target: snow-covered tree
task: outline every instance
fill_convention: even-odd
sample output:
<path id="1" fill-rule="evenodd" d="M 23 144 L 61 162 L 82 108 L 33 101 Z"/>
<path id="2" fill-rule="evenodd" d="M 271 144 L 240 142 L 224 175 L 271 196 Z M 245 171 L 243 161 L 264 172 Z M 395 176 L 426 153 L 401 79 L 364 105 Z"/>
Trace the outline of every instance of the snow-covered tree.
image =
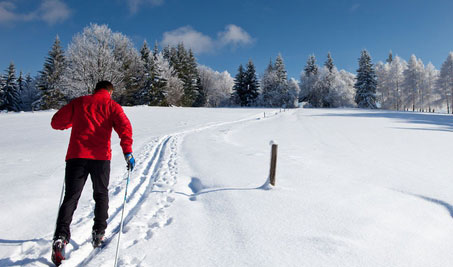
<path id="1" fill-rule="evenodd" d="M 170 62 L 166 59 L 162 53 L 157 53 L 154 60 L 156 73 L 154 86 L 158 87 L 157 91 L 161 92 L 164 98 L 159 105 L 181 106 L 184 92 L 184 84 L 179 77 L 175 69 L 171 66 Z"/>
<path id="2" fill-rule="evenodd" d="M 143 87 L 143 78 L 144 74 L 143 63 L 140 57 L 139 53 L 132 42 L 128 37 L 124 35 L 116 32 L 113 36 L 113 40 L 115 45 L 115 49 L 113 50 L 115 58 L 121 62 L 121 66 L 120 70 L 123 74 L 123 78 L 122 83 L 124 87 L 121 87 L 114 91 L 113 97 L 123 105 L 135 105 L 134 97 L 137 93 L 139 89 Z"/>
<path id="3" fill-rule="evenodd" d="M 11 62 L 4 76 L 4 84 L 2 89 L 3 93 L 1 103 L 0 110 L 16 111 L 20 111 L 21 105 L 21 101 L 19 87 L 17 83 L 16 72 L 15 66 L 13 62 Z"/>
<path id="4" fill-rule="evenodd" d="M 184 86 L 184 94 L 182 100 L 183 106 L 203 106 L 206 101 L 206 95 L 201 86 L 200 79 L 198 74 L 197 65 L 196 59 L 191 49 L 186 50 L 183 43 L 179 43 L 177 47 L 170 47 L 168 46 L 163 49 L 163 54 L 166 59 L 170 62 L 170 64 L 175 70 L 178 75 L 179 79 L 183 82 Z"/>
<path id="5" fill-rule="evenodd" d="M 330 52 L 328 52 L 327 58 L 325 63 L 324 65 L 330 72 L 334 72 L 333 71 L 335 67 L 333 59 Z"/>
<path id="6" fill-rule="evenodd" d="M 435 106 L 437 101 L 441 98 L 439 94 L 437 94 L 436 87 L 437 81 L 439 76 L 439 72 L 431 62 L 430 62 L 426 65 L 425 70 L 424 77 L 425 99 L 425 106 L 421 107 L 425 110 L 428 110 L 428 112 L 431 112 L 434 107 Z"/>
<path id="7" fill-rule="evenodd" d="M 403 92 L 404 72 L 407 67 L 406 61 L 402 59 L 398 56 L 395 56 L 390 64 L 390 68 L 388 78 L 388 87 L 390 91 L 388 100 L 387 101 L 387 106 L 388 106 L 395 110 L 402 110 Z"/>
<path id="8" fill-rule="evenodd" d="M 385 109 L 389 109 L 391 108 L 390 103 L 390 98 L 389 77 L 390 65 L 391 64 L 387 63 L 378 62 L 375 67 L 376 76 L 377 82 L 376 92 L 377 96 L 377 100 L 379 103 L 380 108 Z"/>
<path id="9" fill-rule="evenodd" d="M 217 97 L 210 101 L 211 105 L 212 106 L 224 106 L 229 104 L 230 97 L 232 93 L 232 89 L 234 85 L 234 79 L 229 72 L 225 71 L 222 71 L 218 77 L 216 84 L 218 89 L 216 90 L 218 93 Z"/>
<path id="10" fill-rule="evenodd" d="M 421 92 L 423 84 L 424 65 L 421 61 L 417 59 L 415 55 L 411 55 L 410 59 L 404 72 L 403 93 L 404 91 L 403 105 L 408 109 L 412 109 L 412 111 L 416 111 L 417 106 L 421 106 L 423 97 Z"/>
<path id="11" fill-rule="evenodd" d="M 33 106 L 32 105 L 35 101 L 39 100 L 41 96 L 40 92 L 36 85 L 36 81 L 32 78 L 30 74 L 27 74 L 24 79 L 23 88 L 21 92 L 22 110 L 27 111 L 28 111 L 32 110 Z"/>
<path id="12" fill-rule="evenodd" d="M 37 85 L 41 92 L 41 98 L 33 104 L 35 109 L 48 109 L 52 108 L 57 109 L 64 105 L 71 96 L 66 95 L 67 83 L 65 76 L 68 72 L 67 63 L 64 52 L 61 46 L 61 42 L 58 36 L 57 36 L 49 52 L 44 64 L 43 68 L 39 73 Z"/>
<path id="13" fill-rule="evenodd" d="M 153 87 L 154 75 L 155 77 L 154 57 L 150 50 L 145 39 L 142 47 L 140 51 L 141 59 L 143 66 L 143 74 L 141 82 L 141 87 L 136 93 L 134 97 L 135 101 L 134 101 L 136 105 L 150 104 L 150 93 Z"/>
<path id="14" fill-rule="evenodd" d="M 234 80 L 231 76 L 227 71 L 220 73 L 206 66 L 202 65 L 198 67 L 198 71 L 200 78 L 200 82 L 206 93 L 206 105 L 210 107 L 215 107 L 227 104 L 232 94 L 232 89 L 234 85 Z"/>
<path id="15" fill-rule="evenodd" d="M 278 81 L 283 85 L 287 85 L 288 82 L 287 73 L 283 59 L 282 55 L 280 54 L 278 54 L 273 68 L 276 73 Z"/>
<path id="16" fill-rule="evenodd" d="M 317 86 L 318 82 L 318 74 L 319 68 L 316 63 L 316 59 L 314 55 L 310 55 L 304 68 L 304 70 L 301 75 L 301 83 L 300 88 L 301 90 L 299 98 L 300 101 L 308 101 L 312 106 L 317 107 L 321 106 L 321 100 L 322 98 Z"/>
<path id="17" fill-rule="evenodd" d="M 386 61 L 386 63 L 378 62 L 376 65 L 375 69 L 377 80 L 377 85 L 376 89 L 377 95 L 377 100 L 380 104 L 380 108 L 385 109 L 390 109 L 399 110 L 404 106 L 404 101 L 408 99 L 405 88 L 405 72 L 407 68 L 407 63 L 398 56 L 394 57 L 390 51 L 389 57 Z"/>
<path id="18" fill-rule="evenodd" d="M 370 108 L 372 109 L 377 108 L 376 103 L 376 84 L 377 86 L 376 76 L 373 65 L 371 61 L 371 58 L 367 50 L 363 50 L 359 59 L 359 67 L 357 71 L 357 74 L 355 86 L 356 90 L 355 101 L 359 108 Z"/>
<path id="19" fill-rule="evenodd" d="M 3 106 L 5 102 L 5 91 L 4 93 L 5 81 L 3 75 L 0 75 L 0 111 L 1 111 Z"/>
<path id="20" fill-rule="evenodd" d="M 354 106 L 354 87 L 353 89 L 354 81 L 354 75 L 343 70 L 339 72 L 336 67 L 333 67 L 331 72 L 326 65 L 318 70 L 318 80 L 315 86 L 319 88 L 317 91 L 321 93 L 320 98 L 321 102 L 319 107 L 333 108 L 342 107 L 350 107 Z"/>
<path id="21" fill-rule="evenodd" d="M 335 81 L 337 78 L 338 72 L 333 62 L 333 57 L 332 59 L 331 55 L 329 51 L 326 61 L 322 70 L 322 75 L 318 75 L 318 91 L 321 95 L 321 107 L 332 107 L 335 105 L 334 102 L 336 98 L 335 94 L 334 85 Z"/>
<path id="22" fill-rule="evenodd" d="M 261 101 L 264 106 L 275 107 L 287 107 L 290 103 L 290 98 L 288 88 L 287 72 L 286 71 L 282 56 L 279 54 L 274 64 L 273 65 L 271 61 L 266 69 L 261 81 L 261 88 L 262 92 L 261 97 Z"/>
<path id="23" fill-rule="evenodd" d="M 126 90 L 134 91 L 138 86 L 136 76 L 140 77 L 141 63 L 140 57 L 129 38 L 120 33 L 114 33 L 105 25 L 91 24 L 80 33 L 76 34 L 73 38 L 68 48 L 67 57 L 70 69 L 67 73 L 66 78 L 68 82 L 68 89 L 65 93 L 71 98 L 92 92 L 97 82 L 104 80 L 110 81 L 114 86 L 114 97 L 122 102 L 126 102 Z"/>
<path id="24" fill-rule="evenodd" d="M 299 97 L 300 92 L 300 88 L 298 82 L 298 81 L 293 78 L 291 78 L 288 83 L 288 95 L 287 108 L 294 108 L 298 107 Z"/>
<path id="25" fill-rule="evenodd" d="M 345 70 L 340 70 L 338 74 L 341 81 L 341 84 L 337 87 L 336 87 L 338 91 L 338 96 L 339 96 L 337 104 L 338 107 L 355 107 L 356 104 L 354 100 L 355 92 L 355 87 L 354 89 L 355 81 L 355 75 Z"/>
<path id="26" fill-rule="evenodd" d="M 440 73 L 438 81 L 439 92 L 441 92 L 442 97 L 447 106 L 447 113 L 450 113 L 451 108 L 453 104 L 453 97 L 452 99 L 453 91 L 453 52 L 450 52 L 446 59 L 443 63 L 440 70 Z"/>
<path id="27" fill-rule="evenodd" d="M 265 70 L 260 82 L 261 86 L 260 103 L 262 105 L 267 105 L 267 103 L 270 103 L 273 99 L 272 91 L 274 86 L 275 81 L 277 80 L 276 75 L 274 69 L 274 65 L 271 59 L 266 69 Z"/>

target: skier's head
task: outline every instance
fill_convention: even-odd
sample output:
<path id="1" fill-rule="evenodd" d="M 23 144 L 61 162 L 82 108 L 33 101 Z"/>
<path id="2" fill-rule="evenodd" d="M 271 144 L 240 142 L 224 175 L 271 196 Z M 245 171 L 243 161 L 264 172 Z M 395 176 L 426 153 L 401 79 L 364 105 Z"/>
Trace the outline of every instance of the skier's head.
<path id="1" fill-rule="evenodd" d="M 97 83 L 95 88 L 94 92 L 96 92 L 102 89 L 104 89 L 108 91 L 110 92 L 108 93 L 112 93 L 114 89 L 113 84 L 111 82 L 107 81 L 101 81 Z"/>

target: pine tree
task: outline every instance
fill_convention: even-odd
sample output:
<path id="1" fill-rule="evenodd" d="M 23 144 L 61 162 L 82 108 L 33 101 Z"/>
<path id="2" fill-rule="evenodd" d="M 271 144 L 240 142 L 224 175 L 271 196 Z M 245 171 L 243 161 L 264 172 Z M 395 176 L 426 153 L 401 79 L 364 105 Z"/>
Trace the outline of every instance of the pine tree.
<path id="1" fill-rule="evenodd" d="M 300 101 L 307 101 L 314 107 L 322 107 L 322 93 L 319 87 L 319 74 L 318 76 L 319 69 L 316 63 L 316 59 L 315 55 L 310 55 L 307 60 L 305 68 L 301 78 L 301 90 L 299 98 Z"/>
<path id="2" fill-rule="evenodd" d="M 5 91 L 4 93 L 5 81 L 3 75 L 0 75 L 0 112 L 3 108 L 2 107 L 4 106 L 5 100 Z"/>
<path id="3" fill-rule="evenodd" d="M 198 72 L 198 65 L 195 57 L 192 50 L 190 48 L 189 53 L 189 63 L 191 76 L 192 81 L 194 81 L 195 98 L 193 103 L 192 106 L 197 107 L 201 107 L 205 106 L 206 102 L 206 94 L 205 90 L 201 85 L 201 81 Z"/>
<path id="4" fill-rule="evenodd" d="M 316 63 L 316 58 L 314 54 L 312 56 L 311 54 L 307 60 L 306 66 L 304 68 L 305 75 L 309 77 L 313 75 L 317 75 L 318 71 L 318 67 Z"/>
<path id="5" fill-rule="evenodd" d="M 154 66 L 152 74 L 151 73 L 152 79 L 152 86 L 149 92 L 149 98 L 150 100 L 149 105 L 154 106 L 167 106 L 168 102 L 166 99 L 166 90 L 169 77 L 166 76 L 171 75 L 167 72 L 173 72 L 173 70 L 169 70 L 170 65 L 166 59 L 164 59 L 162 55 L 156 54 L 154 61 Z"/>
<path id="6" fill-rule="evenodd" d="M 235 77 L 234 82 L 232 99 L 234 103 L 242 106 L 246 106 L 247 104 L 247 95 L 246 74 L 245 72 L 242 63 L 238 68 L 238 72 Z"/>
<path id="7" fill-rule="evenodd" d="M 158 43 L 156 40 L 154 45 L 153 52 L 153 57 L 155 61 L 156 59 L 156 58 L 159 53 L 159 48 Z"/>
<path id="8" fill-rule="evenodd" d="M 329 71 L 330 72 L 332 73 L 335 66 L 330 52 L 328 52 L 327 59 L 324 65 Z"/>
<path id="9" fill-rule="evenodd" d="M 392 64 L 393 59 L 393 55 L 391 49 L 389 52 L 389 55 L 387 59 L 386 58 L 386 62 L 390 64 L 391 62 Z"/>
<path id="10" fill-rule="evenodd" d="M 283 58 L 281 54 L 278 54 L 277 58 L 275 62 L 274 67 L 276 74 L 277 78 L 276 91 L 276 97 L 278 98 L 277 105 L 279 107 L 287 107 L 289 101 L 288 82 L 287 73 Z"/>
<path id="11" fill-rule="evenodd" d="M 377 85 L 376 76 L 373 65 L 371 61 L 371 58 L 367 50 L 363 50 L 359 59 L 359 67 L 357 71 L 356 83 L 355 83 L 354 87 L 356 90 L 355 101 L 359 108 L 369 108 L 373 109 L 377 108 L 376 103 L 376 87 Z"/>
<path id="12" fill-rule="evenodd" d="M 177 73 L 168 60 L 164 56 L 162 52 L 156 54 L 155 61 L 155 66 L 156 74 L 155 79 L 153 85 L 154 88 L 160 88 L 156 91 L 162 92 L 164 99 L 159 105 L 163 105 L 182 106 L 183 86 L 183 82 L 179 78 Z"/>
<path id="13" fill-rule="evenodd" d="M 287 71 L 286 71 L 284 62 L 282 57 L 281 54 L 278 54 L 274 65 L 274 69 L 276 72 L 276 73 L 278 80 L 279 81 L 283 84 L 287 84 L 288 81 L 287 76 Z"/>
<path id="14" fill-rule="evenodd" d="M 172 67 L 174 68 L 173 64 L 175 63 L 171 60 L 171 49 L 169 45 L 167 45 L 167 46 L 163 48 L 162 53 L 165 59 L 168 60 Z"/>
<path id="15" fill-rule="evenodd" d="M 139 95 L 142 99 L 141 104 L 148 104 L 152 106 L 167 106 L 168 102 L 166 99 L 166 95 L 167 79 L 163 73 L 168 72 L 167 68 L 168 61 L 162 57 L 158 50 L 157 41 L 152 52 L 151 52 L 145 40 L 141 50 L 140 51 L 141 57 L 144 67 L 143 87 L 139 91 Z"/>
<path id="16" fill-rule="evenodd" d="M 154 58 L 151 54 L 150 50 L 145 39 L 142 47 L 140 51 L 141 59 L 143 66 L 143 70 L 142 85 L 140 89 L 139 89 L 134 97 L 135 99 L 135 104 L 141 105 L 150 103 L 150 96 L 153 84 L 154 75 L 155 70 L 154 63 Z"/>
<path id="17" fill-rule="evenodd" d="M 61 46 L 59 37 L 57 36 L 51 49 L 48 54 L 48 56 L 45 61 L 42 71 L 39 72 L 38 87 L 41 90 L 42 94 L 41 100 L 37 103 L 40 105 L 36 109 L 48 109 L 52 108 L 57 109 L 64 105 L 66 101 L 65 97 L 62 92 L 64 85 L 64 76 L 66 69 L 66 61 L 65 57 L 64 52 Z"/>
<path id="18" fill-rule="evenodd" d="M 272 106 L 273 100 L 273 94 L 276 77 L 274 68 L 274 64 L 271 58 L 268 65 L 266 68 L 261 80 L 261 104 L 265 106 Z"/>
<path id="19" fill-rule="evenodd" d="M 168 46 L 163 49 L 163 55 L 165 59 L 169 62 L 171 67 L 175 70 L 177 74 L 179 79 L 183 82 L 183 86 L 184 92 L 181 100 L 183 106 L 192 106 L 194 102 L 196 95 L 195 89 L 197 80 L 193 80 L 193 76 L 191 74 L 191 69 L 189 61 L 189 54 L 185 48 L 183 43 L 179 43 L 177 47 L 172 47 Z"/>
<path id="20" fill-rule="evenodd" d="M 326 107 L 328 108 L 334 106 L 333 101 L 335 100 L 331 98 L 331 93 L 335 77 L 334 77 L 336 73 L 337 72 L 330 52 L 329 51 L 326 61 L 324 65 L 328 72 L 323 78 L 320 85 L 320 88 L 322 107 Z"/>
<path id="21" fill-rule="evenodd" d="M 113 39 L 116 43 L 116 47 L 114 47 L 113 52 L 116 60 L 121 63 L 119 70 L 123 76 L 122 85 L 118 90 L 114 90 L 114 94 L 113 96 L 121 105 L 136 105 L 135 97 L 143 86 L 144 69 L 139 53 L 135 48 L 131 40 L 127 37 L 119 33 L 113 33 Z"/>
<path id="22" fill-rule="evenodd" d="M 9 111 L 20 111 L 21 103 L 20 93 L 15 72 L 16 72 L 14 63 L 11 62 L 8 68 L 4 77 L 3 96 L 3 104 L 0 109 L 5 109 Z"/>
<path id="23" fill-rule="evenodd" d="M 205 106 L 207 98 L 205 90 L 206 89 L 202 86 L 200 77 L 199 77 L 197 73 L 196 84 L 196 86 L 197 94 L 193 104 L 191 105 L 194 107 L 201 107 Z"/>
<path id="24" fill-rule="evenodd" d="M 249 106 L 255 103 L 259 95 L 259 85 L 254 64 L 252 60 L 250 59 L 247 65 L 247 68 L 244 74 L 245 78 L 245 84 L 244 84 L 246 92 L 245 95 L 245 106 Z"/>
<path id="25" fill-rule="evenodd" d="M 199 79 L 196 60 L 193 53 L 190 48 L 188 52 L 185 48 L 183 43 L 179 43 L 177 48 L 171 47 L 168 51 L 164 51 L 164 55 L 169 61 L 171 65 L 176 71 L 180 80 L 184 83 L 184 94 L 182 100 L 183 106 L 203 106 L 205 101 L 205 93 L 203 92 L 203 88 L 199 88 Z"/>
<path id="26" fill-rule="evenodd" d="M 17 77 L 17 81 L 19 92 L 21 95 L 24 88 L 24 80 L 22 71 L 21 70 L 18 79 Z"/>
<path id="27" fill-rule="evenodd" d="M 286 107 L 290 101 L 290 97 L 288 85 L 287 74 L 283 60 L 282 56 L 279 54 L 274 64 L 270 62 L 263 76 L 261 84 L 262 86 L 262 104 L 266 106 L 273 107 Z"/>
<path id="28" fill-rule="evenodd" d="M 40 98 L 40 93 L 39 89 L 37 89 L 35 80 L 34 80 L 29 73 L 25 77 L 24 81 L 23 90 L 21 94 L 22 106 L 22 110 L 28 111 L 32 110 L 34 102 L 39 100 Z"/>

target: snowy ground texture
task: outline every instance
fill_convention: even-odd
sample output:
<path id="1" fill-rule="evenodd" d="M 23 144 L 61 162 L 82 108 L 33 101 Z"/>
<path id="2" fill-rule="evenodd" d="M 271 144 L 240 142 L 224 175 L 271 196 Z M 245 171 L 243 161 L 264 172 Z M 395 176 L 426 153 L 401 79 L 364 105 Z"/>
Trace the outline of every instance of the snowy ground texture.
<path id="1" fill-rule="evenodd" d="M 453 117 L 446 115 L 348 109 L 297 109 L 288 111 L 249 109 L 197 109 L 135 107 L 125 109 L 134 127 L 134 153 L 138 163 L 132 175 L 126 207 L 124 230 L 121 239 L 120 266 L 409 266 L 453 266 Z M 49 266 L 51 242 L 64 175 L 64 158 L 70 131 L 55 131 L 50 128 L 50 119 L 55 111 L 33 113 L 0 114 L 0 149 L 0 205 L 2 212 L 0 223 L 0 266 Z M 107 246 L 103 249 L 93 250 L 90 243 L 93 212 L 91 181 L 87 183 L 72 224 L 72 240 L 67 249 L 68 259 L 61 266 L 113 266 L 127 172 L 116 135 L 114 135 L 110 194 L 109 227 L 107 231 Z M 268 176 L 271 139 L 279 144 L 277 171 L 277 186 L 269 190 L 264 185 Z"/>

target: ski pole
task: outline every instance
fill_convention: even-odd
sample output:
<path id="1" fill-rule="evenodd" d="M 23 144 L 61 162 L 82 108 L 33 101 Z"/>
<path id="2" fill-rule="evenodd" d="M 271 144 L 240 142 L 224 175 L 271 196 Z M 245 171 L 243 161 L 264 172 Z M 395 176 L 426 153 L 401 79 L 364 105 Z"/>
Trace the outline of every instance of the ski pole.
<path id="1" fill-rule="evenodd" d="M 128 166 L 128 174 L 126 186 L 125 190 L 125 194 L 123 204 L 122 212 L 121 216 L 120 229 L 118 235 L 118 239 L 116 251 L 114 266 L 115 267 L 117 266 L 118 255 L 119 253 L 120 239 L 123 227 L 123 219 L 125 207 L 126 202 L 128 185 L 130 180 L 130 169 Z"/>
<path id="2" fill-rule="evenodd" d="M 60 199 L 58 207 L 57 211 L 58 210 L 57 216 L 55 224 L 55 231 L 57 227 L 57 226 L 59 211 L 62 204 L 63 198 L 65 187 L 65 179 L 63 179 L 62 191 L 61 192 Z"/>

